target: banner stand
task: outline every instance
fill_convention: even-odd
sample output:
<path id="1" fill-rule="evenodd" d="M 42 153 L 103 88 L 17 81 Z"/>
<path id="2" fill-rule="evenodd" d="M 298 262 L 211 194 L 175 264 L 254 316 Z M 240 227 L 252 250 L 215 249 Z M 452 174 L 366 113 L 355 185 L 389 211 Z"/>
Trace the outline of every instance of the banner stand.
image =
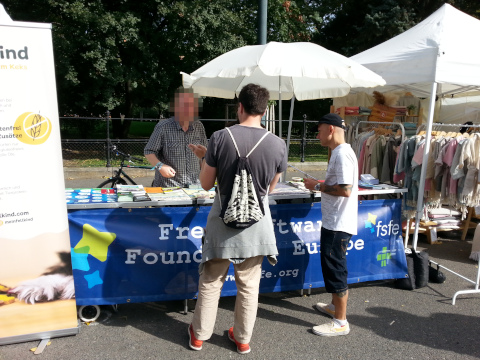
<path id="1" fill-rule="evenodd" d="M 2 166 L 2 175 L 0 179 L 0 253 L 2 257 L 0 271 L 0 345 L 37 340 L 42 340 L 36 353 L 40 353 L 50 338 L 79 334 L 70 251 L 70 240 L 65 195 L 65 188 L 53 50 L 51 24 L 12 21 L 0 3 L 0 96 L 0 162 Z"/>
<path id="2" fill-rule="evenodd" d="M 48 342 L 51 338 L 67 336 L 75 335 L 79 333 L 79 327 L 74 328 L 56 330 L 37 333 L 27 334 L 9 337 L 0 338 L 0 345 L 4 345 L 16 343 L 33 341 L 37 340 L 41 340 L 40 344 L 34 354 L 38 354 L 42 352 Z M 42 344 L 44 344 L 42 349 Z"/>

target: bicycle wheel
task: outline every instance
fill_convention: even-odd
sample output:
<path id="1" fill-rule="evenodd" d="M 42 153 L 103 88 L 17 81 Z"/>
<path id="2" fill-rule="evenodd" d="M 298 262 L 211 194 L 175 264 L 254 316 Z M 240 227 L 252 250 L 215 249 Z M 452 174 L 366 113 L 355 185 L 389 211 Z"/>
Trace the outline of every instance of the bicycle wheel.
<path id="1" fill-rule="evenodd" d="M 125 180 L 121 178 L 112 178 L 103 182 L 96 187 L 99 188 L 114 188 L 116 184 L 126 185 L 127 184 Z"/>

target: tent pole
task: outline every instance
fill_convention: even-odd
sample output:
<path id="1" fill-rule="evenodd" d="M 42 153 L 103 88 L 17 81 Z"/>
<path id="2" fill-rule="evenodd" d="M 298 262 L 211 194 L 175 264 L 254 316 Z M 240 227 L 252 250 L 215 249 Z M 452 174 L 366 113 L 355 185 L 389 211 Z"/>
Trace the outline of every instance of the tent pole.
<path id="1" fill-rule="evenodd" d="M 282 140 L 282 105 L 281 86 L 281 76 L 279 76 L 279 136 Z M 280 176 L 280 182 L 284 182 L 285 180 L 285 178 L 286 172 Z"/>
<path id="2" fill-rule="evenodd" d="M 281 87 L 281 76 L 279 76 L 279 137 L 282 138 L 282 104 Z"/>
<path id="3" fill-rule="evenodd" d="M 432 85 L 430 98 L 429 111 L 427 121 L 427 129 L 424 148 L 422 164 L 421 173 L 419 184 L 416 215 L 415 224 L 414 236 L 412 245 L 414 252 L 417 247 L 418 237 L 419 223 L 423 213 L 424 203 L 423 204 L 427 164 L 428 166 L 428 159 L 430 148 L 431 136 L 434 113 L 436 93 L 437 89 L 437 83 L 433 81 Z"/>
<path id="4" fill-rule="evenodd" d="M 291 99 L 290 112 L 289 122 L 288 126 L 287 141 L 286 148 L 287 156 L 287 160 L 288 162 L 289 149 L 290 145 L 291 133 L 292 123 L 294 106 L 295 96 L 294 94 Z M 286 171 L 288 170 L 285 170 L 284 174 L 284 178 L 286 178 Z"/>

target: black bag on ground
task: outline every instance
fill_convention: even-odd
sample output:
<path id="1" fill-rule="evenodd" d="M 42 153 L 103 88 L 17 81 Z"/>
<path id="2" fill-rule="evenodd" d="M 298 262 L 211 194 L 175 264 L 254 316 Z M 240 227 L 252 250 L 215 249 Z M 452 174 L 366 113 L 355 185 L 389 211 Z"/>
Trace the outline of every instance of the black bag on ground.
<path id="1" fill-rule="evenodd" d="M 230 195 L 225 197 L 222 204 L 220 200 L 221 207 L 220 217 L 226 225 L 232 228 L 239 229 L 247 228 L 259 221 L 264 215 L 263 201 L 260 197 L 257 183 L 253 176 L 248 159 L 249 156 L 268 134 L 267 130 L 263 136 L 244 158 L 240 153 L 232 133 L 229 128 L 226 128 L 234 144 L 238 155 L 238 159 L 236 172 Z M 220 195 L 220 188 L 218 192 Z"/>
<path id="2" fill-rule="evenodd" d="M 429 281 L 433 283 L 438 283 L 440 284 L 445 282 L 446 278 L 446 277 L 443 272 L 442 272 L 437 268 L 435 268 L 431 266 L 429 266 Z"/>
<path id="3" fill-rule="evenodd" d="M 399 289 L 408 290 L 413 290 L 416 288 L 415 279 L 414 263 L 414 259 L 412 254 L 406 254 L 407 269 L 408 273 L 408 277 L 406 278 L 400 279 L 396 279 L 395 282 L 395 287 Z"/>
<path id="4" fill-rule="evenodd" d="M 418 253 L 414 250 L 412 250 L 414 265 L 415 280 L 416 288 L 420 288 L 424 287 L 428 285 L 429 273 L 429 256 L 427 252 L 423 251 Z"/>

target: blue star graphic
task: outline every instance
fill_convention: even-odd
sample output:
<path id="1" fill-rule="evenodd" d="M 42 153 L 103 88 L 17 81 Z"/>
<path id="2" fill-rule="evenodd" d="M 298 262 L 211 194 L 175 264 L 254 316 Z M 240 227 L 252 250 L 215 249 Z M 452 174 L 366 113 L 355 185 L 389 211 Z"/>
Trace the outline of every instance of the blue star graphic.
<path id="1" fill-rule="evenodd" d="M 364 220 L 365 222 L 365 228 L 372 228 L 372 224 L 373 225 L 369 220 Z"/>
<path id="2" fill-rule="evenodd" d="M 72 264 L 72 268 L 75 270 L 87 271 L 91 270 L 88 262 L 88 253 L 83 254 L 81 253 L 76 253 L 74 249 L 71 249 Z"/>
<path id="3" fill-rule="evenodd" d="M 84 277 L 88 283 L 88 288 L 90 289 L 97 285 L 103 284 L 103 280 L 100 277 L 99 272 L 98 270 L 93 273 L 88 275 L 85 275 Z"/>

